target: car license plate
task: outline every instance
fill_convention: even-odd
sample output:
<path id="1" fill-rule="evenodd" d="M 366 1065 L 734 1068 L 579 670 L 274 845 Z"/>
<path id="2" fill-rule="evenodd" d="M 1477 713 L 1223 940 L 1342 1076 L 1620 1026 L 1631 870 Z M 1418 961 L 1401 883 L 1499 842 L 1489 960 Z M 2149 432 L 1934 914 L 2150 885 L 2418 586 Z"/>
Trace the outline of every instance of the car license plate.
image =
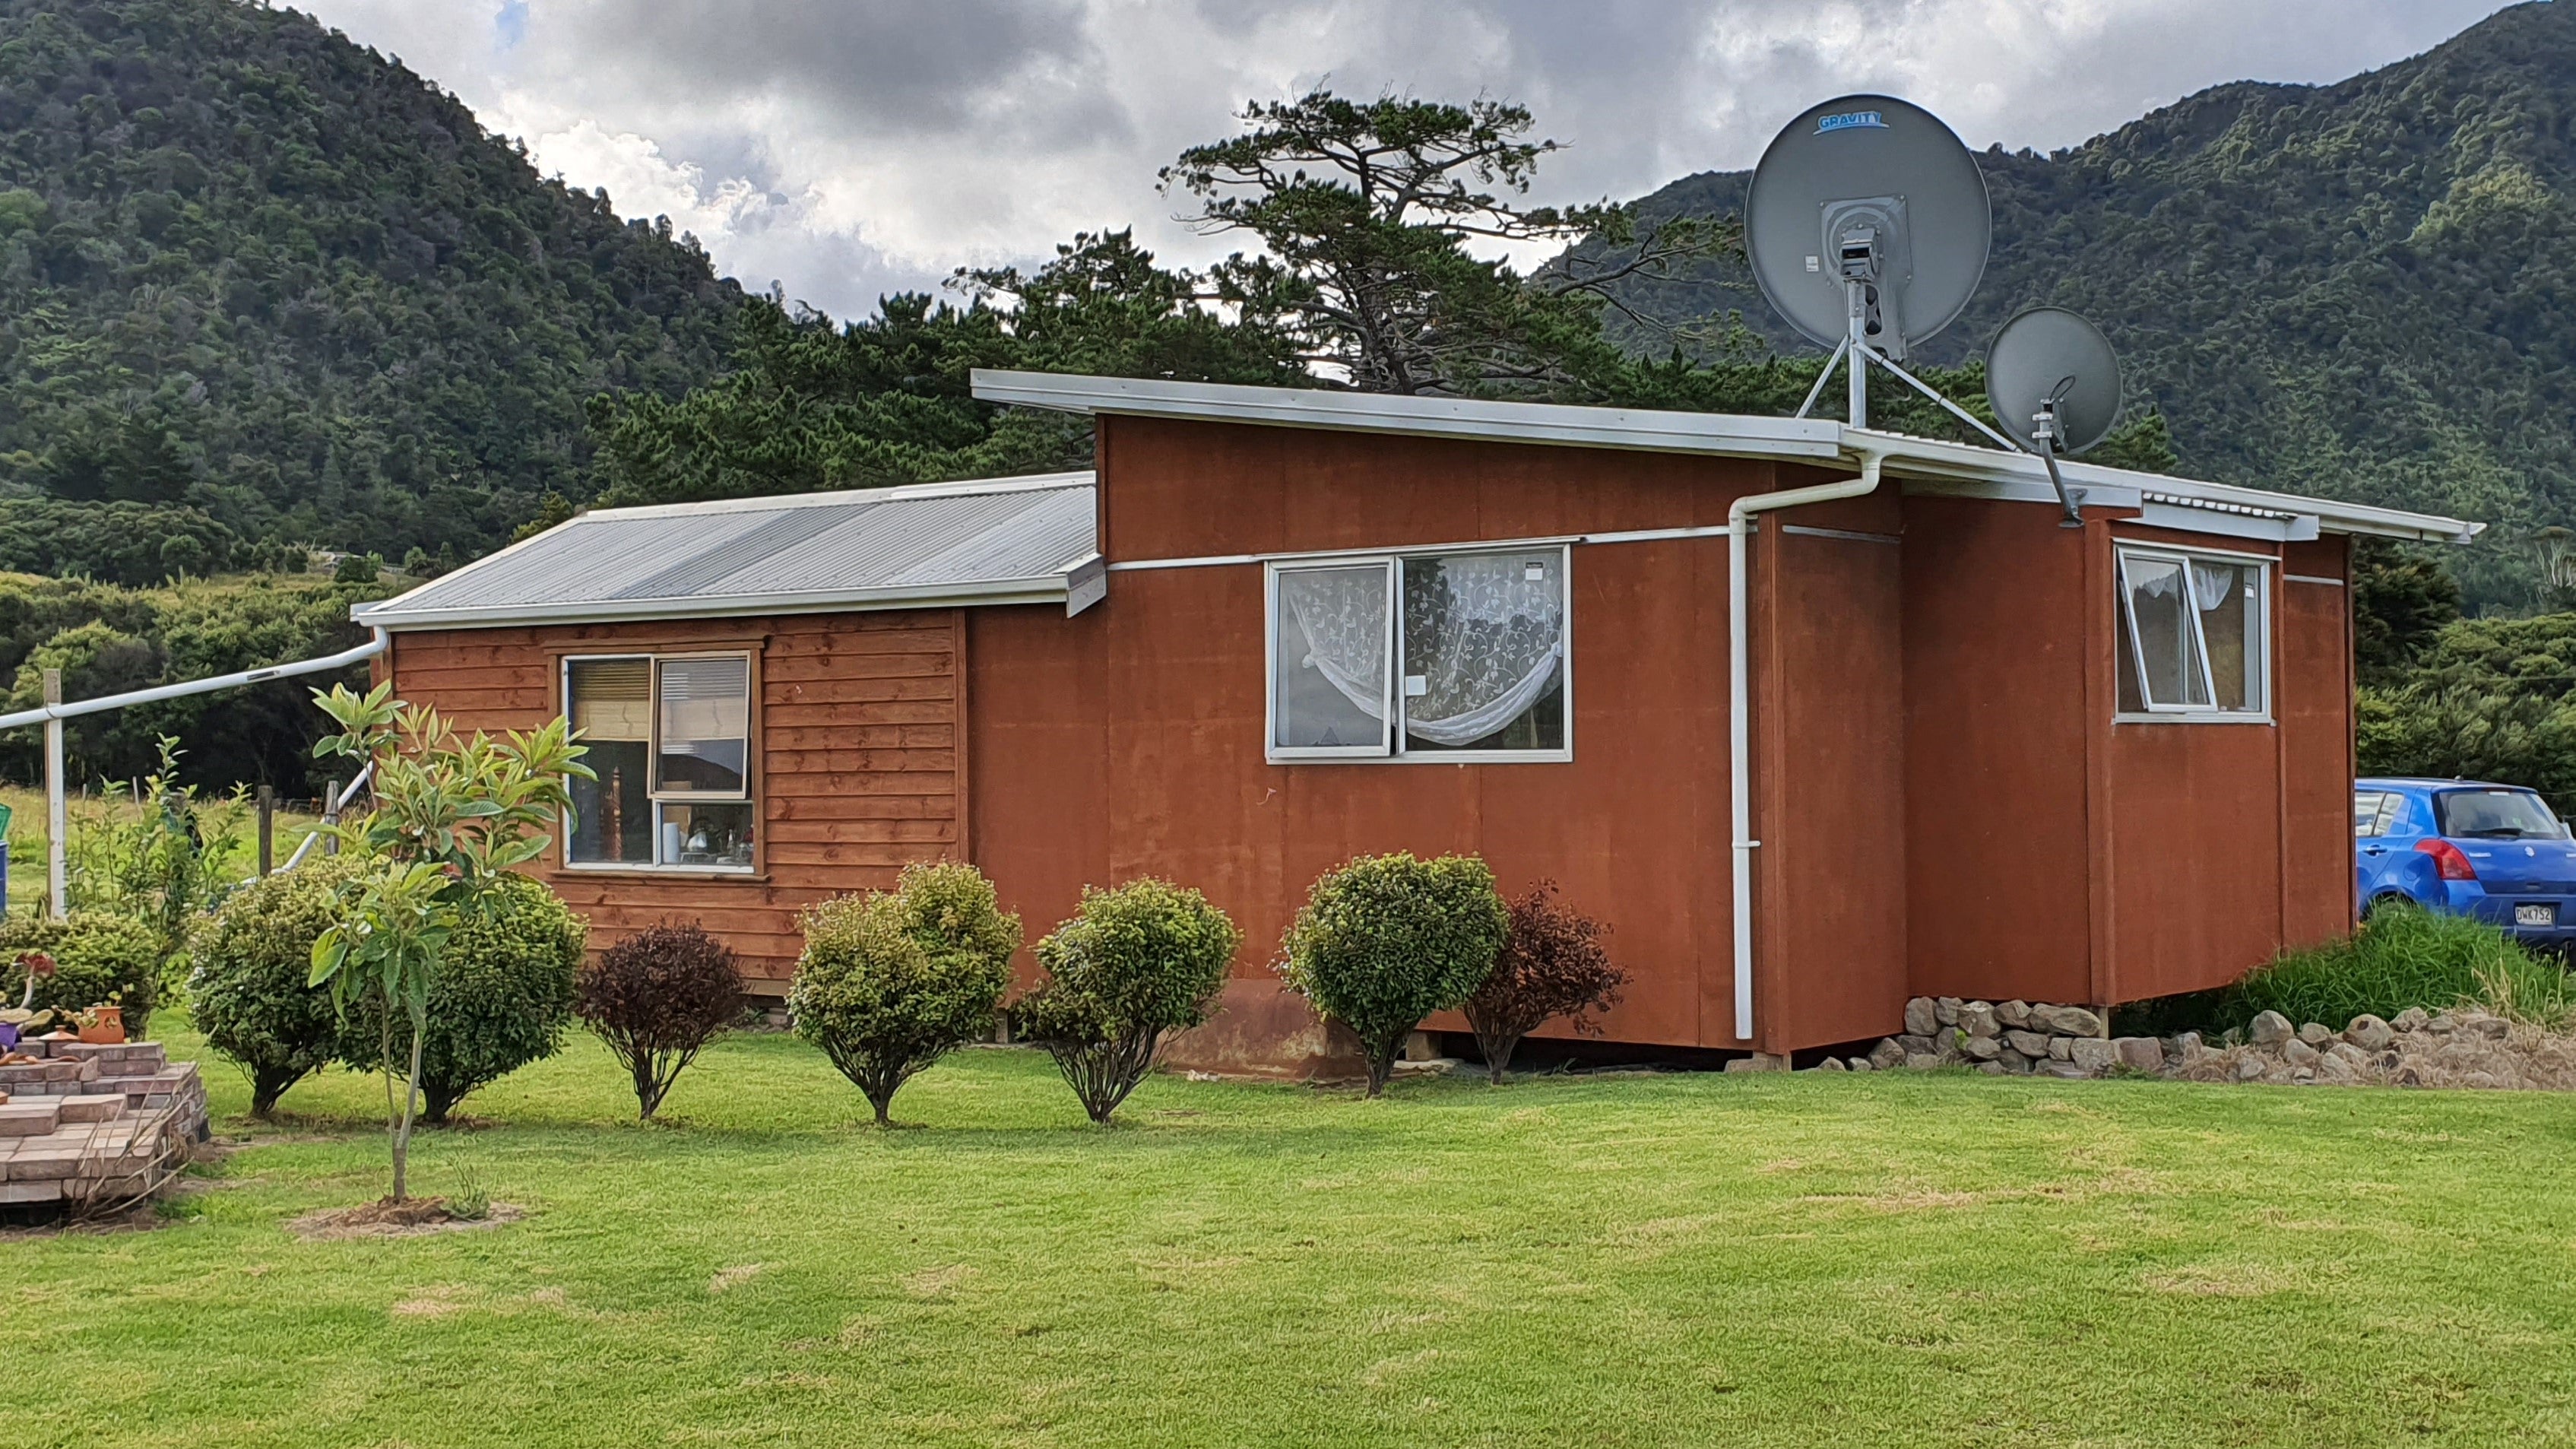
<path id="1" fill-rule="evenodd" d="M 2534 903 L 2530 904 L 2517 904 L 2514 909 L 2515 925 L 2525 927 L 2551 927 L 2556 924 L 2557 906 L 2553 903 Z"/>

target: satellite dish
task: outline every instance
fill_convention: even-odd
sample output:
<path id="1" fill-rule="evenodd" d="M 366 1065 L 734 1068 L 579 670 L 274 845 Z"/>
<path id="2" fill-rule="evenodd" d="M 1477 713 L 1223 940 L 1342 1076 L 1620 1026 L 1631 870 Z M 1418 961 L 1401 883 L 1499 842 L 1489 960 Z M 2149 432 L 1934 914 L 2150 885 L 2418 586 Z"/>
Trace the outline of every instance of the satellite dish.
<path id="1" fill-rule="evenodd" d="M 2069 489 L 2058 467 L 2059 455 L 2081 453 L 2101 441 L 2117 420 L 2121 405 L 2117 358 L 2100 330 L 2077 313 L 2045 305 L 2024 310 L 2007 321 L 1988 346 L 1988 395 L 1999 423 L 2043 461 L 2066 514 L 2063 527 L 2081 526 L 2081 493 Z"/>
<path id="2" fill-rule="evenodd" d="M 2103 333 L 2083 316 L 2062 308 L 2043 306 L 2026 309 L 2008 320 L 1989 343 L 1987 362 L 1988 396 L 1999 424 L 2014 436 L 2030 440 L 2033 450 L 2077 456 L 2101 442 L 2120 415 L 2121 387 L 2117 358 Z"/>
<path id="3" fill-rule="evenodd" d="M 1856 341 L 1894 363 L 1956 320 L 1975 292 L 1985 266 L 1992 232 L 1987 188 L 1971 153 L 1942 121 L 1915 105 L 1884 96 L 1853 95 L 1822 103 L 1799 115 L 1774 138 L 1756 169 L 1745 203 L 1746 244 L 1757 284 L 1774 309 L 1809 340 L 1841 350 Z M 1863 405 L 1860 359 L 1852 365 L 1855 407 Z"/>

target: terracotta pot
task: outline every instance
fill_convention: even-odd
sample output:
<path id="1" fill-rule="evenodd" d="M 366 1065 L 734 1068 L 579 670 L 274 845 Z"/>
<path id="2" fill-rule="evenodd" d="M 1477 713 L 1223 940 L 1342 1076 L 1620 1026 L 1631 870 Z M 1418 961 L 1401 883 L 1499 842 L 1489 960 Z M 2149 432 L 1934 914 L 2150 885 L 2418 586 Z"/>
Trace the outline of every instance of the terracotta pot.
<path id="1" fill-rule="evenodd" d="M 122 1044 L 127 1040 L 120 1007 L 99 1007 L 94 1010 L 100 1020 L 96 1026 L 84 1025 L 79 1028 L 79 1041 L 91 1044 Z"/>

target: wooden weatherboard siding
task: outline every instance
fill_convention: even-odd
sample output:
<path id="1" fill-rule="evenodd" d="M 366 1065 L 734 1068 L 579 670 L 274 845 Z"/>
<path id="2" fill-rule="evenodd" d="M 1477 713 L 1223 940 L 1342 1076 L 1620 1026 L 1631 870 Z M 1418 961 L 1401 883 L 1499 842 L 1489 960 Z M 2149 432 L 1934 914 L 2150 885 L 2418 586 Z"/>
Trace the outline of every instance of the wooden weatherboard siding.
<path id="1" fill-rule="evenodd" d="M 398 633 L 379 670 L 407 700 L 437 706 L 462 732 L 533 728 L 561 712 L 560 661 L 566 655 L 744 649 L 753 653 L 755 765 L 752 794 L 759 807 L 754 874 L 564 868 L 559 846 L 534 872 L 590 919 L 594 948 L 664 919 L 699 922 L 732 944 L 755 991 L 782 993 L 799 950 L 796 911 L 833 894 L 888 886 L 906 862 L 967 858 L 961 686 L 965 626 L 958 610 L 921 610 Z"/>

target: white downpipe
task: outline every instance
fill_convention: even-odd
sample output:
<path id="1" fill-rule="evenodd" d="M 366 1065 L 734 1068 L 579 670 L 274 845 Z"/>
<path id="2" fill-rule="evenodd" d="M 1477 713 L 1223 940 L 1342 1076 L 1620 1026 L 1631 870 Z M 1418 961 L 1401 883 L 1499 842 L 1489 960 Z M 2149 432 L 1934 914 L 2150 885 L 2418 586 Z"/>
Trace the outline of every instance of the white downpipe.
<path id="1" fill-rule="evenodd" d="M 49 836 L 48 909 L 57 919 L 67 914 L 67 793 L 63 720 L 124 707 L 341 668 L 384 654 L 389 642 L 385 629 L 376 627 L 369 642 L 329 656 L 66 703 L 51 698 L 39 708 L 0 715 L 0 730 L 41 724 L 45 730 Z"/>
<path id="2" fill-rule="evenodd" d="M 1728 525 L 1729 706 L 1732 845 L 1732 901 L 1735 1029 L 1739 1041 L 1752 1039 L 1754 956 L 1753 911 L 1753 853 L 1761 843 L 1751 838 L 1752 776 L 1750 725 L 1748 538 L 1753 514 L 1867 495 L 1880 485 L 1884 454 L 1866 449 L 1860 453 L 1860 476 L 1839 482 L 1745 496 L 1730 506 Z"/>

